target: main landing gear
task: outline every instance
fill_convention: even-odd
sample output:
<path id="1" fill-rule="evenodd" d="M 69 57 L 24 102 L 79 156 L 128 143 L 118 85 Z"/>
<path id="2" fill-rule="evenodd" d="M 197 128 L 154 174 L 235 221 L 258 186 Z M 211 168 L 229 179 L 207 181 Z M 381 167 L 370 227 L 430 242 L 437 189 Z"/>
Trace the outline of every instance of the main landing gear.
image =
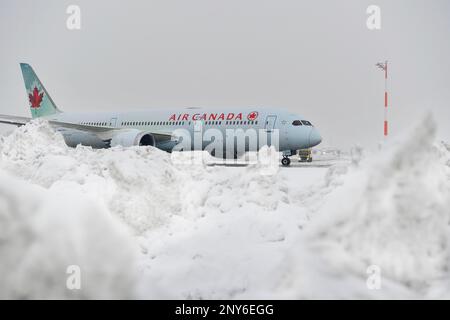
<path id="1" fill-rule="evenodd" d="M 291 162 L 290 158 L 287 156 L 283 156 L 283 158 L 281 160 L 281 164 L 284 166 L 289 166 Z"/>

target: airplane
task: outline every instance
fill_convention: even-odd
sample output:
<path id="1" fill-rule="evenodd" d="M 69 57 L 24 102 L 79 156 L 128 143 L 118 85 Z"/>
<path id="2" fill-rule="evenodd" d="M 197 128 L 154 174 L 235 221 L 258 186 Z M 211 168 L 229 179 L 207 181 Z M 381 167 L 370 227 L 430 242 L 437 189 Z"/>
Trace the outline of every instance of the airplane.
<path id="1" fill-rule="evenodd" d="M 225 108 L 219 109 L 195 107 L 156 109 L 138 111 L 77 113 L 67 112 L 62 112 L 56 105 L 30 65 L 22 62 L 20 65 L 30 106 L 31 118 L 18 116 L 0 115 L 0 123 L 21 126 L 36 118 L 44 119 L 56 130 L 61 133 L 67 145 L 71 147 L 75 147 L 80 144 L 94 148 L 108 148 L 120 145 L 124 147 L 137 146 L 152 146 L 171 153 L 181 141 L 176 133 L 183 130 L 192 137 L 209 129 L 214 129 L 223 136 L 228 137 L 230 131 L 253 129 L 263 134 L 257 135 L 257 144 L 252 144 L 245 140 L 243 152 L 258 151 L 262 144 L 274 145 L 278 151 L 282 153 L 281 164 L 288 167 L 291 161 L 289 157 L 295 154 L 296 150 L 314 147 L 320 143 L 322 139 L 319 132 L 310 121 L 284 110 L 269 108 Z M 208 140 L 197 143 L 191 142 L 192 150 L 207 150 L 214 156 L 220 156 L 208 149 Z M 223 153 L 221 157 L 226 158 L 240 156 L 236 151 Z M 226 141 L 222 138 L 215 142 L 227 149 Z M 273 138 L 275 132 L 279 135 L 276 142 Z M 232 144 L 236 147 L 236 141 Z"/>

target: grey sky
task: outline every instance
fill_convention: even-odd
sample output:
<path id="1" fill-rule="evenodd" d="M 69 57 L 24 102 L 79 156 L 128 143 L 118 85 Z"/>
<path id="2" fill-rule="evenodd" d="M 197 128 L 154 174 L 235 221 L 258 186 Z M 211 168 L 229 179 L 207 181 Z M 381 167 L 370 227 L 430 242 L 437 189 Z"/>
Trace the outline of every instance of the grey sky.
<path id="1" fill-rule="evenodd" d="M 390 60 L 391 94 L 390 123 L 392 135 L 396 135 L 420 120 L 426 110 L 432 110 L 439 123 L 439 138 L 449 141 L 450 97 L 450 0 L 418 1 L 378 1 L 348 0 L 344 1 L 254 0 L 74 1 L 32 1 L 0 0 L 0 113 L 29 116 L 28 104 L 18 62 L 30 62 L 59 107 L 65 111 L 123 110 L 161 107 L 190 106 L 267 106 L 285 108 L 299 113 L 316 125 L 324 137 L 323 145 L 350 146 L 356 143 L 373 147 L 382 137 L 384 79 L 382 72 L 373 65 L 385 59 Z M 66 27 L 66 9 L 71 3 L 81 6 L 82 26 L 81 31 L 69 31 Z M 381 6 L 382 26 L 381 31 L 369 31 L 366 26 L 366 9 L 371 3 Z"/>

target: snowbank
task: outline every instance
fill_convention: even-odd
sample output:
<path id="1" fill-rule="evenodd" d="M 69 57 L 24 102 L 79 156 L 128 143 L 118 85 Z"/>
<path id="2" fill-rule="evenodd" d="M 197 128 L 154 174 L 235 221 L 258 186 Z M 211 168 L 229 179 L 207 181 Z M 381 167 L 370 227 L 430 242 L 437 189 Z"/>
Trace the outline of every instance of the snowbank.
<path id="1" fill-rule="evenodd" d="M 66 278 L 64 266 L 79 258 L 91 266 L 102 280 L 89 281 L 91 291 L 81 290 L 84 297 L 101 297 L 116 293 L 123 297 L 162 298 L 285 298 L 447 297 L 450 286 L 442 278 L 448 278 L 449 232 L 449 151 L 445 144 L 434 144 L 434 126 L 431 120 L 410 135 L 374 154 L 359 154 L 351 164 L 340 163 L 329 168 L 274 168 L 270 166 L 271 152 L 258 164 L 245 167 L 208 166 L 180 160 L 151 147 L 94 150 L 86 147 L 68 148 L 60 135 L 51 130 L 45 122 L 35 121 L 0 139 L 0 170 L 5 171 L 0 182 L 0 204 L 15 200 L 18 205 L 12 208 L 3 206 L 0 212 L 6 222 L 2 227 L 10 245 L 0 246 L 1 267 L 5 274 L 16 272 L 10 267 L 23 260 L 24 269 L 53 277 L 58 284 Z M 46 296 L 73 297 L 58 286 L 28 288 L 29 271 L 17 272 L 6 287 L 0 285 L 0 295 L 10 297 L 20 287 L 26 297 Z M 372 265 L 379 266 L 382 278 L 381 290 L 368 290 L 366 269 Z M 139 246 L 138 270 L 133 268 L 132 251 Z M 37 246 L 26 236 L 34 231 L 42 239 Z M 107 256 L 109 269 L 98 262 L 98 251 Z M 23 236 L 14 229 L 27 229 Z M 119 273 L 124 278 L 116 284 Z M 127 289 L 117 292 L 117 285 Z M 57 263 L 49 257 L 60 257 Z M 43 281 L 46 276 L 33 276 Z M 24 219 L 31 214 L 36 219 Z"/>
<path id="2" fill-rule="evenodd" d="M 347 172 L 328 179 L 338 187 L 323 198 L 323 205 L 298 241 L 306 246 L 306 261 L 300 254 L 293 257 L 296 262 L 294 269 L 304 270 L 319 283 L 326 284 L 324 288 L 309 282 L 304 286 L 304 275 L 293 271 L 292 279 L 298 297 L 310 297 L 345 298 L 350 297 L 409 298 L 449 298 L 450 288 L 448 280 L 450 258 L 450 157 L 449 148 L 442 143 L 434 143 L 435 124 L 431 117 L 400 140 L 385 146 L 380 153 L 371 155 L 349 167 Z M 376 266 L 381 272 L 381 289 L 372 291 L 367 289 L 366 282 L 368 277 L 367 270 L 369 266 Z M 309 261 L 315 261 L 321 265 L 317 268 L 311 268 Z"/>
<path id="3" fill-rule="evenodd" d="M 18 180 L 0 170 L 0 275 L 0 298 L 37 298 L 41 299 L 68 298 L 123 298 L 132 297 L 136 294 L 135 281 L 135 267 L 136 247 L 126 229 L 108 214 L 102 207 L 87 199 L 84 195 L 73 190 L 50 190 Z M 74 274 L 70 266 L 76 266 L 79 270 L 81 290 L 69 290 L 66 283 Z"/>

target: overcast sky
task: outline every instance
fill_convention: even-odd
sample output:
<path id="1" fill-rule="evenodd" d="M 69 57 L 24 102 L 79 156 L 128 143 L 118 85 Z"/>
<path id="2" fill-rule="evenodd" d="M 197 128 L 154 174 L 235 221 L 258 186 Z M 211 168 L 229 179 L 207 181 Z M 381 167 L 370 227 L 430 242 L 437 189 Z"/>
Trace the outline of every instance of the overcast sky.
<path id="1" fill-rule="evenodd" d="M 32 65 L 57 105 L 64 111 L 128 110 L 190 106 L 218 107 L 237 106 L 264 106 L 284 108 L 300 114 L 318 127 L 324 138 L 323 146 L 349 147 L 355 144 L 374 146 L 382 139 L 384 74 L 374 66 L 376 62 L 389 60 L 391 101 L 390 114 L 391 135 L 397 135 L 421 119 L 427 110 L 431 110 L 439 124 L 438 138 L 450 141 L 450 0 L 417 1 L 411 0 L 370 1 L 360 0 L 329 1 L 269 0 L 240 0 L 76 1 L 46 0 L 34 1 L 0 0 L 0 114 L 29 116 L 28 103 L 18 62 L 27 62 Z M 81 30 L 69 31 L 66 27 L 66 9 L 71 3 L 81 7 Z M 370 3 L 381 6 L 381 30 L 368 30 L 366 10 Z"/>

